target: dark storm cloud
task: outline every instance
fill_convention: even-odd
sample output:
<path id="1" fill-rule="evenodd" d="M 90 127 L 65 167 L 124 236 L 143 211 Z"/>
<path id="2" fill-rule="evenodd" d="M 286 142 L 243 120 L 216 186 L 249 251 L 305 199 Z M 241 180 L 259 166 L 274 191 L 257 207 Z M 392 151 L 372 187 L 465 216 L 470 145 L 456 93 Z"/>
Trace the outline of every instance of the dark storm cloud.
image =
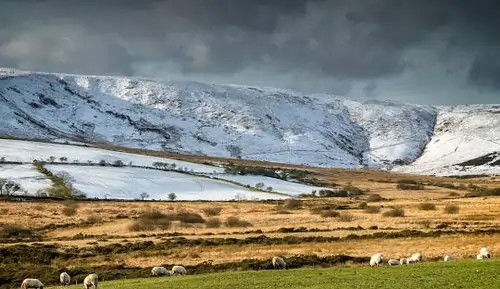
<path id="1" fill-rule="evenodd" d="M 226 82 L 289 87 L 307 91 L 326 91 L 339 94 L 358 94 L 364 96 L 385 98 L 398 89 L 408 91 L 408 101 L 426 94 L 428 99 L 414 100 L 418 102 L 434 101 L 438 94 L 444 102 L 453 102 L 454 89 L 472 90 L 480 88 L 492 91 L 499 90 L 500 60 L 500 3 L 492 0 L 301 0 L 161 0 L 138 1 L 114 0 L 99 1 L 59 0 L 0 0 L 0 65 L 30 69 L 90 74 L 134 75 L 154 77 L 187 78 Z"/>

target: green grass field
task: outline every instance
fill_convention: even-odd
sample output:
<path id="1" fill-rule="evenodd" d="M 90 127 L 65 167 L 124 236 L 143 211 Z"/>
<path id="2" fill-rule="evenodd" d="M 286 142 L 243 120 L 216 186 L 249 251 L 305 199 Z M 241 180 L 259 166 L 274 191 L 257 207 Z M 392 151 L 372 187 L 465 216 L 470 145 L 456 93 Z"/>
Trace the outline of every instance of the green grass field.
<path id="1" fill-rule="evenodd" d="M 446 288 L 500 288 L 500 260 L 489 260 L 477 261 L 467 260 L 469 261 L 435 262 L 404 266 L 386 266 L 377 268 L 363 267 L 337 268 L 274 270 L 230 272 L 174 277 L 161 277 L 108 281 L 99 283 L 99 289 L 134 289 L 138 288 L 147 289 L 174 288 L 190 289 L 205 288 L 221 289 L 258 288 L 264 289 L 287 288 L 312 288 L 316 289 L 335 288 L 375 288 L 380 289 L 387 288 L 394 289 L 403 288 L 407 289 Z M 70 289 L 77 288 L 82 289 L 82 284 L 68 287 Z M 59 286 L 51 288 L 62 288 Z"/>

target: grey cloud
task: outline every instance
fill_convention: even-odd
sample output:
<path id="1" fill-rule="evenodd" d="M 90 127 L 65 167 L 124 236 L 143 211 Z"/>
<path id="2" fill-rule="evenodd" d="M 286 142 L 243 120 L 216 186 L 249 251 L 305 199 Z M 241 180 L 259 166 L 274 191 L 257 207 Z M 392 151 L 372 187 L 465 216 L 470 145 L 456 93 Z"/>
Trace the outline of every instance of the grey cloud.
<path id="1" fill-rule="evenodd" d="M 500 59 L 500 37 L 497 32 L 500 21 L 500 4 L 492 0 L 421 0 L 252 0 L 152 0 L 146 1 L 118 0 L 97 1 L 59 0 L 0 0 L 0 66 L 74 73 L 127 75 L 216 81 L 220 82 L 287 87 L 310 92 L 326 92 L 359 96 L 398 98 L 399 91 L 404 89 L 407 93 L 402 99 L 414 97 L 417 102 L 452 102 L 459 88 L 468 93 L 477 89 L 497 90 L 500 64 L 490 59 Z M 430 80 L 440 85 L 438 90 L 431 90 Z M 463 59 L 472 59 L 466 68 Z M 449 85 L 448 93 L 444 93 L 444 84 Z"/>

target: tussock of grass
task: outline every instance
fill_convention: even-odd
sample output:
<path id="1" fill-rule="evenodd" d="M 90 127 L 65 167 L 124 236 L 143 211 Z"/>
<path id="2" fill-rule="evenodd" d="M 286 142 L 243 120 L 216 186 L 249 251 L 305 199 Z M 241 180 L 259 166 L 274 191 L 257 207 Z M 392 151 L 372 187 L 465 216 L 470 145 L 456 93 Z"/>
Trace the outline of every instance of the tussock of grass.
<path id="1" fill-rule="evenodd" d="M 436 210 L 436 205 L 431 203 L 427 203 L 428 202 L 424 203 L 420 203 L 418 206 L 419 209 L 422 210 L 427 211 Z"/>
<path id="2" fill-rule="evenodd" d="M 451 205 L 446 205 L 444 208 L 444 213 L 449 214 L 458 214 L 460 209 L 458 205 L 454 205 L 450 204 Z"/>
<path id="3" fill-rule="evenodd" d="M 231 216 L 227 218 L 225 223 L 224 223 L 226 227 L 250 227 L 253 225 L 249 222 L 244 220 L 238 219 L 240 218 L 233 216 Z"/>
<path id="4" fill-rule="evenodd" d="M 385 217 L 404 217 L 405 215 L 405 211 L 401 208 L 394 208 L 388 211 L 383 212 L 382 216 L 383 215 Z"/>
<path id="5" fill-rule="evenodd" d="M 207 217 L 211 217 L 220 215 L 222 208 L 220 207 L 206 207 L 208 208 L 203 208 L 203 212 Z"/>

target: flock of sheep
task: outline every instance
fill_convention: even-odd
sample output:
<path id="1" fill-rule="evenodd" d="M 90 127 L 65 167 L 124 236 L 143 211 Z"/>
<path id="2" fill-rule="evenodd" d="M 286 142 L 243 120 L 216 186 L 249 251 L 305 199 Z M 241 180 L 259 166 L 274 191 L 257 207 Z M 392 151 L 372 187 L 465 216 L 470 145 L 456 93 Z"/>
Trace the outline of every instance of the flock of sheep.
<path id="1" fill-rule="evenodd" d="M 35 288 L 39 289 L 43 289 L 44 287 L 43 283 L 38 279 L 24 279 L 21 285 L 21 289 Z M 91 289 L 89 288 L 97 289 L 98 287 L 98 275 L 96 274 L 90 274 L 84 279 L 83 284 L 85 289 Z M 64 272 L 60 274 L 60 283 L 64 286 L 68 285 L 71 283 L 71 279 L 70 275 L 66 272 Z"/>
<path id="2" fill-rule="evenodd" d="M 183 276 L 187 274 L 187 270 L 182 266 L 173 266 L 170 271 L 164 267 L 158 266 L 152 268 L 150 276 L 172 276 L 179 275 Z M 386 260 L 388 265 L 401 265 L 421 262 L 422 258 L 421 253 L 416 253 L 407 258 L 395 259 Z M 97 289 L 98 283 L 98 274 L 90 274 L 83 280 L 83 285 L 85 289 Z M 43 283 L 37 279 L 26 279 L 22 282 L 21 289 L 35 288 L 39 289 L 43 289 L 44 287 Z M 377 253 L 371 257 L 369 264 L 373 267 L 382 265 L 385 261 L 384 255 L 381 253 Z M 280 257 L 276 256 L 272 258 L 273 269 L 288 269 L 288 264 Z M 476 259 L 481 260 L 487 258 L 492 258 L 488 248 L 482 247 L 479 251 Z M 71 284 L 71 277 L 67 272 L 60 273 L 60 282 L 63 286 Z M 443 257 L 445 262 L 451 260 L 451 256 L 447 255 Z"/>
<path id="3" fill-rule="evenodd" d="M 387 264 L 392 266 L 393 265 L 401 265 L 414 263 L 421 262 L 422 257 L 421 253 L 416 253 L 408 258 L 402 258 L 398 260 L 396 259 L 391 259 L 387 260 Z M 382 265 L 385 261 L 384 255 L 381 253 L 377 253 L 371 257 L 370 262 L 369 261 L 370 266 L 378 266 Z M 492 258 L 488 248 L 482 247 L 479 252 L 476 258 L 477 260 L 481 260 L 487 258 Z M 446 262 L 451 260 L 451 256 L 445 255 L 443 259 Z"/>

